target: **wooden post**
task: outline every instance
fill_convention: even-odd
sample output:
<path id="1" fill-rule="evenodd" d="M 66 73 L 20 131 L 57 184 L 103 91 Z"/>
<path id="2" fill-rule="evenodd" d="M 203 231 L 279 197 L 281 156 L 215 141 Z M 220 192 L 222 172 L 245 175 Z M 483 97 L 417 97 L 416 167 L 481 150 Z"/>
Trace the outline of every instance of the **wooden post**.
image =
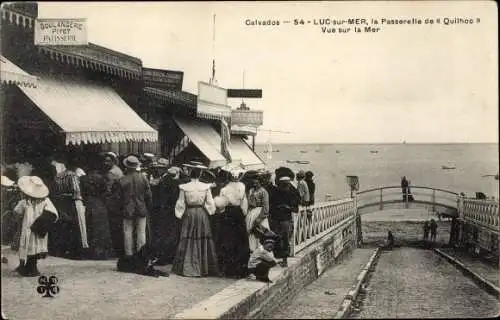
<path id="1" fill-rule="evenodd" d="M 379 203 L 380 201 L 379 206 L 380 210 L 383 210 L 383 188 L 381 188 L 380 191 L 380 199 Z"/>
<path id="2" fill-rule="evenodd" d="M 255 135 L 253 135 L 252 138 L 252 150 L 255 151 Z"/>

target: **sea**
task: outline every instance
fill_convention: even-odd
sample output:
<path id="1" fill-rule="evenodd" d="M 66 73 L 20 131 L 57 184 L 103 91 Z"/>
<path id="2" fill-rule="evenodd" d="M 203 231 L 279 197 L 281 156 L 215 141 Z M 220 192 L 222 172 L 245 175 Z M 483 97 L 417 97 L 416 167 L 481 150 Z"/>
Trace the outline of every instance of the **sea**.
<path id="1" fill-rule="evenodd" d="M 316 201 L 323 201 L 327 195 L 334 199 L 341 199 L 350 195 L 350 190 L 346 179 L 348 175 L 358 176 L 360 191 L 383 186 L 400 186 L 401 177 L 406 176 L 413 186 L 425 186 L 453 191 L 458 193 L 463 192 L 468 196 L 474 197 L 476 192 L 483 192 L 489 198 L 499 199 L 499 180 L 495 180 L 493 176 L 499 172 L 499 144 L 419 144 L 400 144 L 273 144 L 271 153 L 267 152 L 268 145 L 256 145 L 255 151 L 266 164 L 269 170 L 273 170 L 281 166 L 289 167 L 296 172 L 300 170 L 309 170 L 313 172 L 316 185 Z M 308 161 L 308 164 L 289 163 L 286 161 Z M 446 170 L 441 167 L 446 166 L 453 169 Z"/>

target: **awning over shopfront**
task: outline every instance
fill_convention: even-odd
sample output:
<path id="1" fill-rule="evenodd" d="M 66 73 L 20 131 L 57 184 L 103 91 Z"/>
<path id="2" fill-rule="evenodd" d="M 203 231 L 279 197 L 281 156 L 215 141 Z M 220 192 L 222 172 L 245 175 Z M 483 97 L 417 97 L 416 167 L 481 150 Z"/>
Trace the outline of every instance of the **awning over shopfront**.
<path id="1" fill-rule="evenodd" d="M 158 141 L 158 133 L 136 114 L 117 93 L 110 88 L 102 85 L 85 82 L 70 78 L 56 78 L 45 76 L 39 78 L 37 89 L 20 87 L 21 89 L 35 104 L 39 108 L 65 132 L 66 138 L 66 144 L 96 143 L 134 141 Z"/>
<path id="2" fill-rule="evenodd" d="M 31 87 L 37 87 L 37 77 L 30 75 L 3 56 L 0 56 L 0 78 L 2 83 L 13 84 L 20 86 Z"/>
<path id="3" fill-rule="evenodd" d="M 262 161 L 254 152 L 242 138 L 237 136 L 231 136 L 231 153 L 233 161 L 241 163 L 245 169 L 255 170 L 262 169 L 266 166 Z"/>
<path id="4" fill-rule="evenodd" d="M 211 168 L 225 165 L 227 161 L 221 153 L 221 136 L 209 124 L 199 121 L 186 120 L 178 118 L 174 118 L 175 121 L 180 128 L 190 140 L 208 159 L 210 163 L 209 166 Z"/>

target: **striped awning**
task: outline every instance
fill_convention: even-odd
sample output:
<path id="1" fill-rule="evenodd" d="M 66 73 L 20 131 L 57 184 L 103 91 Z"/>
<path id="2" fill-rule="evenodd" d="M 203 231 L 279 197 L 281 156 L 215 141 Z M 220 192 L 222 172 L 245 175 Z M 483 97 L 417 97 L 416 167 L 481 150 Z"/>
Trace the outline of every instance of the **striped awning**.
<path id="1" fill-rule="evenodd" d="M 37 87 L 37 77 L 31 75 L 26 72 L 3 56 L 0 56 L 0 78 L 2 83 L 13 84 L 20 86 L 31 87 Z"/>
<path id="2" fill-rule="evenodd" d="M 231 136 L 231 145 L 232 159 L 237 162 L 240 162 L 243 168 L 250 170 L 256 170 L 265 168 L 265 164 L 263 162 L 258 156 L 242 138 L 237 136 Z"/>
<path id="3" fill-rule="evenodd" d="M 38 85 L 36 89 L 24 87 L 20 88 L 33 102 L 43 112 L 60 127 L 65 134 L 67 145 L 72 144 L 76 145 L 88 143 L 107 143 L 131 141 L 158 141 L 158 133 L 142 119 L 126 103 L 113 89 L 102 84 L 86 82 L 69 77 L 61 78 L 43 76 L 38 79 Z"/>
<path id="4" fill-rule="evenodd" d="M 207 123 L 202 121 L 185 120 L 177 117 L 174 120 L 180 128 L 189 139 L 205 156 L 209 161 L 209 167 L 212 168 L 225 165 L 227 161 L 221 152 L 221 137 L 214 128 Z"/>

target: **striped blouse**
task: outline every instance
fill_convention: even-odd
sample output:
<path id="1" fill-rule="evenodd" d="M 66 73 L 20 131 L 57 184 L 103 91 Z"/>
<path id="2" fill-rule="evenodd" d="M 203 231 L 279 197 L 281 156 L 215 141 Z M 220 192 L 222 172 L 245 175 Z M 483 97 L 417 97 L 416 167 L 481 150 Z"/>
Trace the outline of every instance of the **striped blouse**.
<path id="1" fill-rule="evenodd" d="M 51 195 L 56 197 L 67 196 L 71 196 L 75 200 L 82 200 L 80 188 L 80 180 L 76 173 L 70 170 L 66 170 L 57 174 L 54 183 L 53 194 Z"/>

